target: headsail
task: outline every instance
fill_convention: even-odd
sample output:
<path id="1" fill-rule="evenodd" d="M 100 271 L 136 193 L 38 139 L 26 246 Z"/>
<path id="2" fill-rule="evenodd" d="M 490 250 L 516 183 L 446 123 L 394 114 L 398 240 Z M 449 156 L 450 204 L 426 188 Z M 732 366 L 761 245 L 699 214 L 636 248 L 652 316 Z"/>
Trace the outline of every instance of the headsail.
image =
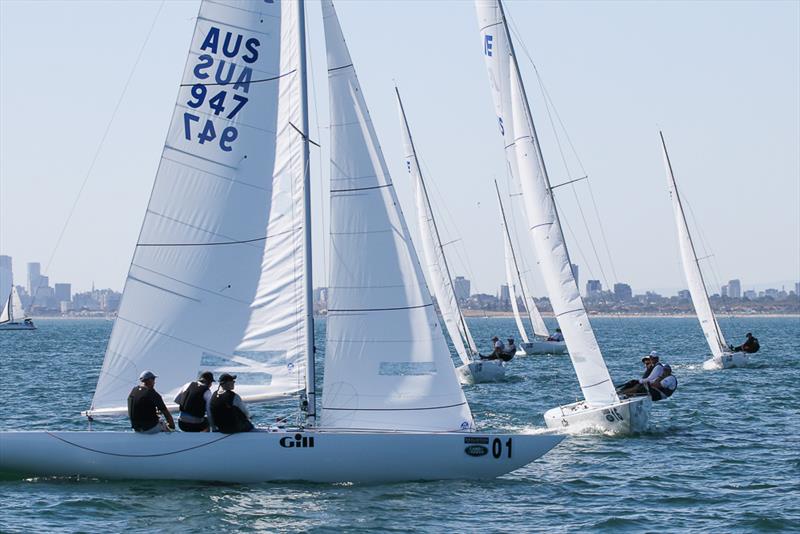
<path id="1" fill-rule="evenodd" d="M 714 357 L 720 357 L 728 347 L 710 304 L 703 277 L 685 216 L 667 151 L 663 134 L 659 131 L 668 185 L 676 222 L 682 263 L 694 307 L 703 332 Z"/>
<path id="2" fill-rule="evenodd" d="M 468 364 L 471 360 L 471 356 L 478 353 L 470 334 L 468 327 L 458 304 L 449 269 L 425 184 L 419 164 L 408 123 L 399 93 L 396 88 L 401 124 L 404 155 L 408 171 L 414 183 L 417 215 L 422 244 L 424 263 L 446 327 L 456 350 L 463 364 Z"/>
<path id="3" fill-rule="evenodd" d="M 484 54 L 490 73 L 490 79 L 497 108 L 497 99 L 505 98 L 505 87 L 508 87 L 510 106 L 503 109 L 504 124 L 512 122 L 514 138 L 507 151 L 515 155 L 531 237 L 536 250 L 542 274 L 555 315 L 563 332 L 582 392 L 589 405 L 603 405 L 616 402 L 618 398 L 595 337 L 575 281 L 542 156 L 514 55 L 501 5 L 497 0 L 475 0 L 483 44 Z M 500 89 L 494 87 L 498 81 L 493 79 L 496 72 L 508 72 L 508 78 L 500 81 Z"/>
<path id="4" fill-rule="evenodd" d="M 332 3 L 324 0 L 322 4 L 327 50 L 331 122 L 331 247 L 326 350 L 322 407 L 322 426 L 328 428 L 411 430 L 455 430 L 473 427 L 469 406 L 459 385 L 450 355 L 407 227 Z"/>
<path id="5" fill-rule="evenodd" d="M 202 2 L 177 100 L 155 182 L 96 389 L 90 413 L 125 411 L 127 395 L 142 370 L 149 369 L 158 375 L 158 389 L 168 401 L 181 385 L 194 378 L 199 370 L 237 373 L 237 391 L 247 400 L 260 400 L 293 393 L 304 387 L 306 350 L 303 180 L 300 79 L 298 69 L 298 3 L 216 0 Z"/>

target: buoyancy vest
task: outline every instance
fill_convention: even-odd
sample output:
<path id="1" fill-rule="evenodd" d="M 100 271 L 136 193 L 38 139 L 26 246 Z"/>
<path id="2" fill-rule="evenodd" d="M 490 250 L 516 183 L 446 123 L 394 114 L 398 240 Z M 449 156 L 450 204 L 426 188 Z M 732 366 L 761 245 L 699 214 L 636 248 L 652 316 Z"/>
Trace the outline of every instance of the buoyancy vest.
<path id="1" fill-rule="evenodd" d="M 159 417 L 157 411 L 157 406 L 154 398 L 153 391 L 142 385 L 134 387 L 128 398 L 128 411 L 131 423 L 131 427 L 136 430 L 146 430 L 155 426 L 159 421 Z"/>
<path id="2" fill-rule="evenodd" d="M 229 434 L 233 433 L 252 431 L 253 426 L 247 417 L 238 407 L 233 404 L 236 394 L 232 391 L 226 391 L 220 392 L 219 390 L 212 395 L 210 405 L 210 409 L 214 424 L 220 432 Z"/>
<path id="3" fill-rule="evenodd" d="M 179 405 L 181 412 L 200 418 L 206 418 L 206 413 L 205 392 L 209 390 L 209 386 L 196 382 L 191 382 L 187 388 L 183 397 L 181 404 Z"/>
<path id="4" fill-rule="evenodd" d="M 671 397 L 672 394 L 677 390 L 678 384 L 677 377 L 673 376 L 675 375 L 669 375 L 672 376 L 675 380 L 675 387 L 671 389 L 663 386 L 663 379 L 660 385 L 659 391 L 667 398 Z"/>

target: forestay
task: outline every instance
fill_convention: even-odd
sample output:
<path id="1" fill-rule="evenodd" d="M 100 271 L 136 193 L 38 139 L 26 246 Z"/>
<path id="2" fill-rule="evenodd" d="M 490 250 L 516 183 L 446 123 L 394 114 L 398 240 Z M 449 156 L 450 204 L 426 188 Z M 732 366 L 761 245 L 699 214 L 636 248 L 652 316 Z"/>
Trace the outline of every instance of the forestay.
<path id="1" fill-rule="evenodd" d="M 727 349 L 727 345 L 712 310 L 699 264 L 687 223 L 664 140 L 663 134 L 659 132 L 670 195 L 677 227 L 680 252 L 683 267 L 693 304 L 706 340 L 714 356 L 719 358 Z"/>
<path id="2" fill-rule="evenodd" d="M 504 124 L 511 122 L 514 135 L 513 143 L 507 147 L 507 155 L 514 153 L 531 237 L 539 259 L 540 268 L 554 312 L 564 335 L 573 365 L 586 401 L 591 405 L 606 405 L 619 400 L 598 346 L 574 278 L 543 160 L 519 74 L 500 5 L 495 1 L 475 0 L 484 52 L 497 109 L 499 99 L 505 99 L 505 87 L 509 87 L 508 91 L 510 106 L 502 108 Z M 506 80 L 495 80 L 498 72 L 507 72 Z"/>
<path id="3" fill-rule="evenodd" d="M 124 411 L 127 395 L 142 370 L 151 369 L 158 377 L 157 388 L 169 402 L 180 386 L 195 377 L 200 370 L 238 374 L 237 391 L 247 400 L 262 400 L 295 392 L 304 387 L 305 365 L 304 233 L 302 139 L 298 131 L 302 114 L 298 76 L 298 18 L 296 2 L 233 1 L 209 0 L 201 5 L 178 96 L 146 214 L 125 285 L 121 307 L 111 335 L 90 413 Z"/>
<path id="4" fill-rule="evenodd" d="M 471 337 L 468 327 L 459 307 L 445 255 L 424 180 L 422 175 L 405 112 L 398 91 L 397 96 L 401 122 L 402 138 L 406 166 L 414 184 L 417 217 L 422 244 L 424 264 L 446 327 L 457 353 L 463 364 L 468 364 L 471 360 L 470 355 L 478 352 Z"/>
<path id="5" fill-rule="evenodd" d="M 473 428 L 472 416 L 456 375 L 411 238 L 400 208 L 333 5 L 327 0 L 323 4 L 323 19 L 326 38 L 329 79 L 331 147 L 331 250 L 326 350 L 321 425 L 327 428 L 446 431 Z"/>

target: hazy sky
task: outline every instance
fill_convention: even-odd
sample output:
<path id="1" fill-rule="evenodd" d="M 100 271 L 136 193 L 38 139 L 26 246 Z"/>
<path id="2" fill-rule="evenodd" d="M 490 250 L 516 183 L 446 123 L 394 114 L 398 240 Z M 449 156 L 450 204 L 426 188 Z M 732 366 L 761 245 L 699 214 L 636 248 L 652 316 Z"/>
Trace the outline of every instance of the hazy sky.
<path id="1" fill-rule="evenodd" d="M 712 252 L 710 280 L 740 278 L 744 289 L 794 283 L 800 276 L 800 5 L 796 2 L 507 2 L 508 11 L 536 65 L 590 179 L 614 264 L 608 262 L 586 181 L 557 190 L 573 261 L 581 265 L 581 286 L 590 277 L 630 283 L 636 293 L 651 288 L 670 293 L 685 286 L 657 135 L 658 128 L 664 129 L 678 183 Z M 0 254 L 13 255 L 16 281 L 25 284 L 24 263 L 48 261 L 129 76 L 131 80 L 49 270 L 50 280 L 73 282 L 73 288 L 122 287 L 156 171 L 199 4 L 194 0 L 165 2 L 136 69 L 132 70 L 161 2 L 21 2 L 1 0 L 0 9 Z M 509 190 L 501 141 L 497 131 L 472 2 L 394 1 L 337 1 L 341 23 L 407 218 L 416 237 L 410 182 L 403 168 L 393 80 L 398 82 L 444 233 L 454 271 L 472 278 L 474 291 L 495 293 L 504 276 L 502 244 L 492 178 L 498 179 L 505 193 Z M 315 105 L 320 129 L 313 134 L 324 146 L 314 154 L 315 256 L 323 258 L 323 212 L 327 214 L 327 95 L 321 14 L 313 1 L 308 4 Z M 517 45 L 553 184 L 583 175 L 574 155 L 564 144 L 571 175 L 565 171 L 532 66 Z M 603 264 L 600 272 L 578 206 L 582 207 Z M 326 284 L 325 262 L 316 261 L 315 285 Z M 530 244 L 524 235 L 519 252 L 532 263 Z M 534 295 L 544 294 L 543 284 L 534 276 Z M 517 209 L 516 223 L 523 228 L 523 214 Z"/>

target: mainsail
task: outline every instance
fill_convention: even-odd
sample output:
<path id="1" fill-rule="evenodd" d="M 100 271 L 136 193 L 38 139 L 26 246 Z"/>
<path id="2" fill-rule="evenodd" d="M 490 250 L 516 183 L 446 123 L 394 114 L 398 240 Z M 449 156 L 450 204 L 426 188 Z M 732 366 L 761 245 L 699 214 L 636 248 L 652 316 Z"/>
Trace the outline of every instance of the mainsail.
<path id="1" fill-rule="evenodd" d="M 236 373 L 238 391 L 245 400 L 264 400 L 304 389 L 307 336 L 304 249 L 305 216 L 303 183 L 304 173 L 300 58 L 299 2 L 213 0 L 202 2 L 160 164 L 89 414 L 125 411 L 127 395 L 142 370 L 151 369 L 158 377 L 158 388 L 167 400 L 201 370 Z"/>
<path id="2" fill-rule="evenodd" d="M 424 263 L 446 327 L 457 353 L 463 364 L 468 364 L 471 360 L 471 356 L 478 352 L 458 303 L 446 258 L 419 163 L 408 123 L 399 93 L 396 88 L 401 125 L 404 156 L 408 171 L 414 183 L 417 215 L 422 244 Z"/>
<path id="3" fill-rule="evenodd" d="M 327 0 L 322 3 L 329 75 L 331 148 L 330 278 L 321 426 L 328 428 L 412 430 L 454 430 L 471 428 L 474 422 L 459 382 L 406 224 L 332 3 Z"/>
<path id="4" fill-rule="evenodd" d="M 683 209 L 672 168 L 667 151 L 663 134 L 659 132 L 666 171 L 668 185 L 676 222 L 682 263 L 693 304 L 703 332 L 714 357 L 721 357 L 728 347 L 711 307 L 699 263 Z"/>
<path id="5" fill-rule="evenodd" d="M 573 365 L 586 401 L 591 405 L 604 405 L 616 402 L 618 398 L 595 337 L 575 281 L 543 159 L 536 135 L 502 8 L 498 0 L 475 0 L 484 53 L 500 123 L 507 128 L 511 122 L 513 138 L 506 137 L 506 155 L 516 160 L 516 177 L 521 185 L 530 234 L 537 253 L 542 274 L 554 312 L 564 335 Z"/>

